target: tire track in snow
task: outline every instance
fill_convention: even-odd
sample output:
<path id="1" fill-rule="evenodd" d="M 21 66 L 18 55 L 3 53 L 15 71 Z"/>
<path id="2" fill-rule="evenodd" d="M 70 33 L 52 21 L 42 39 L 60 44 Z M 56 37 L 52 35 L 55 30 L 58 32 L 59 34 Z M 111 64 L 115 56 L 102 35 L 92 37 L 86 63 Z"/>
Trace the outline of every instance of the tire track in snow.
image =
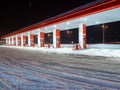
<path id="1" fill-rule="evenodd" d="M 76 79 L 76 77 L 72 77 L 72 78 L 69 76 L 67 76 L 65 77 L 54 74 L 53 75 L 57 76 L 70 79 L 74 80 L 78 80 L 77 79 L 83 82 L 83 81 L 88 83 L 89 82 L 90 84 L 94 84 L 97 85 L 96 81 L 95 83 L 90 83 L 93 82 L 93 81 L 90 82 L 91 81 L 81 78 L 83 79 L 79 78 Z M 114 84 L 114 88 L 115 87 L 114 83 L 113 85 L 105 84 L 103 84 L 99 82 L 98 85 L 106 86 L 110 87 L 111 85 L 113 87 Z M 50 63 L 53 65 L 58 65 L 59 67 L 59 64 L 55 63 Z M 49 62 L 47 63 L 43 63 L 45 64 L 49 64 Z M 28 65 L 28 66 L 24 65 L 27 67 L 31 67 Z M 38 69 L 34 67 L 32 68 L 35 68 L 36 70 Z M 54 70 L 52 67 L 52 72 Z M 48 73 L 46 74 L 50 74 L 50 75 L 52 74 Z M 22 66 L 25 68 L 23 65 Z M 86 68 L 85 70 L 87 70 Z M 34 71 L 33 69 L 32 71 Z M 41 71 L 43 70 L 39 70 Z M 117 86 L 116 88 L 118 88 Z M 10 60 L 10 59 L 9 58 L 9 60 Z M 24 64 L 25 64 L 25 63 L 24 62 Z M 65 66 L 64 65 L 64 67 L 65 67 Z M 68 68 L 69 68 L 69 67 L 68 66 Z M 71 68 L 71 67 L 70 66 L 70 68 Z M 73 67 L 72 66 L 72 68 L 73 68 Z M 80 69 L 80 68 L 79 67 L 79 69 Z M 30 68 L 30 70 L 31 70 L 31 69 Z M 39 71 L 37 71 L 37 72 L 38 72 Z M 44 72 L 44 73 L 45 73 L 46 72 Z M 67 72 L 67 74 L 68 74 L 68 73 Z M 70 72 L 70 74 L 71 74 L 71 73 Z M 70 78 L 68 78 L 68 77 L 69 77 Z M 75 79 L 72 79 L 73 78 Z M 98 79 L 98 81 L 99 81 L 99 80 Z M 43 72 L 42 72 L 42 73 L 43 73 Z"/>
<path id="2" fill-rule="evenodd" d="M 120 83 L 110 82 L 105 80 L 93 78 L 84 76 L 83 76 L 78 75 L 80 76 L 77 75 L 72 74 L 74 75 L 71 74 L 69 76 L 69 73 L 62 72 L 64 73 L 56 72 L 58 73 L 53 72 L 45 71 L 41 69 L 41 71 L 39 67 L 39 69 L 34 67 L 33 68 L 29 68 L 27 65 L 27 67 L 23 67 L 29 70 L 35 71 L 46 74 L 55 76 L 67 79 L 71 80 L 80 81 L 78 82 L 83 82 L 96 85 L 101 86 L 112 88 L 120 89 L 120 85 L 119 87 Z"/>
<path id="3" fill-rule="evenodd" d="M 33 87 L 28 88 L 30 87 L 27 86 L 31 85 L 34 87 L 35 84 L 32 85 L 32 83 L 36 83 L 36 88 L 38 83 L 38 86 L 40 89 L 39 85 L 41 85 L 41 87 L 43 87 L 47 86 L 48 88 L 49 89 L 54 89 L 58 88 L 65 89 L 67 88 L 63 86 L 63 87 L 55 84 L 56 86 L 57 87 L 53 87 L 53 86 L 50 81 L 50 84 L 49 82 L 48 77 L 44 77 L 44 75 L 47 76 L 53 77 L 57 79 L 57 78 L 62 80 L 61 81 L 65 84 L 65 81 L 70 80 L 71 82 L 84 83 L 93 85 L 103 87 L 107 87 L 109 90 L 109 88 L 114 89 L 120 89 L 119 82 L 119 80 L 116 80 L 119 79 L 119 73 L 115 72 L 105 71 L 107 70 L 101 70 L 90 68 L 86 68 L 79 66 L 80 64 L 76 65 L 78 66 L 73 65 L 69 65 L 68 61 L 66 61 L 66 58 L 68 57 L 60 57 L 62 60 L 62 58 L 65 59 L 60 61 L 55 59 L 58 57 L 52 57 L 55 55 L 50 56 L 51 58 L 50 57 L 49 59 L 49 55 L 44 57 L 35 57 L 38 55 L 33 55 L 34 57 L 34 59 L 33 60 L 32 54 L 36 54 L 37 53 L 33 53 L 28 56 L 32 56 L 28 58 L 27 58 L 21 55 L 20 56 L 16 56 L 17 55 L 16 50 L 14 53 L 12 52 L 13 55 L 15 52 L 15 56 L 14 57 L 13 57 L 10 52 L 10 56 L 6 58 L 3 54 L 3 60 L 4 58 L 3 62 L 1 59 L 0 62 L 0 68 L 1 66 L 0 70 L 3 73 L 8 76 L 13 76 L 14 79 L 14 75 L 15 77 L 19 77 L 19 75 L 23 77 L 24 78 L 19 78 L 22 80 L 22 79 L 26 80 L 27 83 L 26 83 L 23 81 L 21 81 L 20 85 L 21 84 L 26 87 L 19 87 L 21 88 L 19 89 L 23 88 L 22 89 L 26 88 L 29 89 Z M 42 80 L 39 75 L 43 75 L 43 78 L 47 78 L 44 80 Z M 111 76 L 112 78 L 112 75 L 115 79 L 108 79 L 106 78 Z M 45 82 L 43 81 L 47 82 L 47 84 L 45 85 L 40 84 L 40 82 L 43 83 Z M 88 61 L 88 64 L 85 66 L 90 65 Z M 15 81 L 13 80 L 14 81 L 9 81 L 11 82 Z M 71 60 L 73 59 L 74 61 L 73 57 Z M 3 65 L 1 65 L 2 62 Z M 48 87 L 47 85 L 48 84 L 49 84 Z M 19 58 L 22 57 L 23 57 L 23 58 Z M 88 56 L 87 58 L 89 59 Z M 100 76 L 95 76 L 98 75 Z M 50 85 L 51 85 L 51 87 L 49 86 Z M 8 53 L 7 51 L 6 53 Z M 25 54 L 27 54 L 26 52 Z M 42 56 L 41 54 L 40 56 Z M 67 60 L 69 60 L 68 58 Z M 81 64 L 83 64 L 82 62 Z M 8 66 L 8 70 L 7 68 Z M 75 90 L 74 88 L 73 90 Z M 96 60 L 96 57 L 95 58 Z M 7 60 L 8 59 L 10 60 Z M 54 60 L 51 60 L 52 59 Z M 11 72 L 13 73 L 10 73 Z M 78 73 L 79 72 L 81 73 Z M 36 74 L 38 75 L 35 75 Z"/>

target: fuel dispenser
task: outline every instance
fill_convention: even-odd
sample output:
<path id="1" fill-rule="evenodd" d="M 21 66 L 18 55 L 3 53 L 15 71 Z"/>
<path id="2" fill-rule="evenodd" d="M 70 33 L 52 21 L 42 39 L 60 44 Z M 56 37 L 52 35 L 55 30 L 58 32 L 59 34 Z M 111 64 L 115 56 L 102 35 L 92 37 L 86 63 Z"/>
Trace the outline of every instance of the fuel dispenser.
<path id="1" fill-rule="evenodd" d="M 40 46 L 43 47 L 44 47 L 45 41 L 45 39 L 44 32 L 40 32 Z"/>
<path id="2" fill-rule="evenodd" d="M 18 37 L 18 46 L 21 46 L 21 37 Z"/>
<path id="3" fill-rule="evenodd" d="M 23 46 L 26 46 L 26 42 L 27 38 L 26 36 L 23 36 Z"/>
<path id="4" fill-rule="evenodd" d="M 60 37 L 56 37 L 56 47 L 59 48 L 60 46 Z"/>
<path id="5" fill-rule="evenodd" d="M 34 41 L 34 34 L 31 34 L 30 37 L 30 42 L 31 46 L 35 46 Z"/>
<path id="6" fill-rule="evenodd" d="M 41 38 L 40 41 L 41 47 L 44 47 L 44 38 Z"/>
<path id="7" fill-rule="evenodd" d="M 83 24 L 83 47 L 84 49 L 87 48 L 86 45 L 87 40 L 86 35 L 86 26 L 87 25 Z"/>
<path id="8" fill-rule="evenodd" d="M 60 29 L 56 30 L 56 48 L 60 48 L 60 30 L 58 30 Z"/>

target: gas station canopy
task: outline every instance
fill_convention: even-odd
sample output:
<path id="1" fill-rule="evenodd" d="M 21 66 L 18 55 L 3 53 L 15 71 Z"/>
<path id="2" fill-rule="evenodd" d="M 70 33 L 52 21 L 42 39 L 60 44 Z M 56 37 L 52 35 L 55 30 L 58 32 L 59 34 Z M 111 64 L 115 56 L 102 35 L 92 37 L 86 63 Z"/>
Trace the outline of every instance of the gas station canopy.
<path id="1" fill-rule="evenodd" d="M 41 29 L 39 30 L 46 32 L 44 33 L 51 32 L 52 32 L 54 27 L 59 26 L 59 29 L 62 30 L 73 28 L 77 28 L 79 25 L 79 24 L 83 23 L 87 25 L 85 26 L 88 26 L 100 24 L 111 22 L 120 21 L 120 1 L 118 0 L 97 0 L 93 2 L 87 4 L 74 9 L 59 15 L 55 16 L 43 21 L 37 23 L 27 27 L 21 29 L 4 36 L 2 38 L 8 37 L 12 35 L 16 35 L 19 34 L 33 31 L 36 32 L 36 30 Z"/>

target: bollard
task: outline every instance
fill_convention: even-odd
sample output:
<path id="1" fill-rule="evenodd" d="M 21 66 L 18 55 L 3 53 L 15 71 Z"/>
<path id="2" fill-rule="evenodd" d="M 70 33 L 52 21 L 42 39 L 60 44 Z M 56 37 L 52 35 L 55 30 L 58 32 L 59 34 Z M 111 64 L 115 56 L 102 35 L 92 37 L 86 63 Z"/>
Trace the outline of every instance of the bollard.
<path id="1" fill-rule="evenodd" d="M 74 48 L 73 46 L 73 50 L 80 50 L 81 48 L 78 44 L 75 44 Z"/>
<path id="2" fill-rule="evenodd" d="M 48 48 L 50 48 L 50 44 L 48 44 Z"/>

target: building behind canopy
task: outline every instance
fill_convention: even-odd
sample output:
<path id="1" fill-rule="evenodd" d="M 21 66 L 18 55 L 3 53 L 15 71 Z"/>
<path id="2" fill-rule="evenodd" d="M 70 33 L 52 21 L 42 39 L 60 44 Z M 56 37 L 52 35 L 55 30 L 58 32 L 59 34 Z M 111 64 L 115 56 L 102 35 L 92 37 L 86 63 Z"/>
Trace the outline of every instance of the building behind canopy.
<path id="1" fill-rule="evenodd" d="M 107 23 L 110 22 L 120 21 L 120 16 L 119 18 L 120 12 L 120 0 L 97 0 L 93 2 L 92 2 L 74 9 L 56 16 L 52 17 L 48 19 L 37 23 L 21 29 L 6 35 L 1 38 L 6 39 L 6 45 L 15 46 L 22 46 L 27 47 L 25 46 L 32 47 L 45 47 L 45 46 L 50 44 L 51 45 L 55 48 L 59 48 L 67 44 L 75 44 L 79 45 L 81 49 L 85 49 L 87 44 L 86 41 L 87 41 L 86 34 L 86 27 L 94 25 Z M 103 30 L 105 27 L 106 26 L 103 26 Z"/>

